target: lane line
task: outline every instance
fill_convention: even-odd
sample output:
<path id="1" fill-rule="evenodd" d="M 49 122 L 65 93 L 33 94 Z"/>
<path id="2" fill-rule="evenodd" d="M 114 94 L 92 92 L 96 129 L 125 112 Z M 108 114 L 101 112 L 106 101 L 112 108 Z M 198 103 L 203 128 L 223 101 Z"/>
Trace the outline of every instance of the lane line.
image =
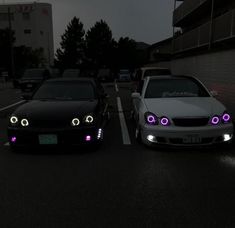
<path id="1" fill-rule="evenodd" d="M 1 107 L 0 112 L 1 112 L 6 110 L 10 108 L 18 105 L 25 102 L 26 101 L 22 100 L 18 102 L 2 108 Z"/>
<path id="2" fill-rule="evenodd" d="M 116 92 L 119 92 L 118 86 L 115 80 L 115 88 Z"/>
<path id="3" fill-rule="evenodd" d="M 3 145 L 5 146 L 9 146 L 10 145 L 9 142 L 7 142 Z"/>
<path id="4" fill-rule="evenodd" d="M 120 97 L 117 97 L 117 102 L 119 117 L 122 133 L 123 144 L 126 145 L 131 145 L 130 137 L 129 134 L 125 119 L 123 112 L 123 110 Z"/>

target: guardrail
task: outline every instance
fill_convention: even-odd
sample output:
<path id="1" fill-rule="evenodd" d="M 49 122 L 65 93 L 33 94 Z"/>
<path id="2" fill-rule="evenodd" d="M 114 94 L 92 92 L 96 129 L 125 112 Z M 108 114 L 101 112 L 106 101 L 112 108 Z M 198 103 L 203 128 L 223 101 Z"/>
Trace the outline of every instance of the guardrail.
<path id="1" fill-rule="evenodd" d="M 175 25 L 186 16 L 191 13 L 201 5 L 208 0 L 184 0 L 184 1 L 179 7 L 174 10 L 173 15 L 173 25 Z"/>
<path id="2" fill-rule="evenodd" d="M 212 23 L 208 22 L 178 37 L 173 40 L 173 52 L 176 53 L 184 51 L 191 49 L 198 48 L 209 44 L 210 42 L 210 28 L 211 24 Z M 212 42 L 214 43 L 218 42 L 235 37 L 235 10 L 232 10 L 214 19 L 213 21 L 212 38 Z"/>

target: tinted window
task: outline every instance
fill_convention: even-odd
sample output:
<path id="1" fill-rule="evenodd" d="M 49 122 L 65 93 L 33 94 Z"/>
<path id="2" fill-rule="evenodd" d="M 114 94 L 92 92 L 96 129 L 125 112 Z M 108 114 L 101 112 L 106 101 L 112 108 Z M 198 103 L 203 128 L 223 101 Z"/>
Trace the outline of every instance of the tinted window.
<path id="1" fill-rule="evenodd" d="M 26 70 L 24 73 L 23 77 L 24 79 L 29 78 L 43 78 L 45 73 L 45 70 L 43 69 L 28 69 L 30 70 Z"/>
<path id="2" fill-rule="evenodd" d="M 35 94 L 34 93 L 33 99 L 38 100 L 44 99 L 55 100 L 86 100 L 95 99 L 96 95 L 94 87 L 92 83 L 88 82 L 77 82 L 71 81 L 73 82 L 48 82 L 42 85 Z"/>
<path id="3" fill-rule="evenodd" d="M 144 74 L 144 77 L 151 76 L 163 75 L 167 75 L 171 74 L 170 70 L 168 69 L 148 69 L 150 70 L 146 70 Z"/>
<path id="4" fill-rule="evenodd" d="M 195 80 L 187 79 L 182 78 L 182 79 L 155 79 L 150 80 L 145 94 L 145 98 L 162 98 L 181 97 L 208 97 L 210 96 L 206 90 L 204 88 L 199 82 Z"/>

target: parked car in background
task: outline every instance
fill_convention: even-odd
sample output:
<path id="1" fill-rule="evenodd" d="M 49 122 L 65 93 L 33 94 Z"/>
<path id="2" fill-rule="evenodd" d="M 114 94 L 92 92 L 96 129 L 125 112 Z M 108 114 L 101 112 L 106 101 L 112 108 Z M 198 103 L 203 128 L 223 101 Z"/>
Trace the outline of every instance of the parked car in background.
<path id="1" fill-rule="evenodd" d="M 65 69 L 62 75 L 63 78 L 76 78 L 80 76 L 80 69 Z"/>
<path id="2" fill-rule="evenodd" d="M 90 78 L 81 78 L 77 79 L 73 78 L 62 78 L 58 79 L 51 79 L 44 82 L 35 92 L 31 98 L 28 97 L 28 101 L 16 109 L 9 119 L 8 136 L 11 147 L 14 149 L 26 146 L 51 146 L 56 145 L 60 146 L 87 145 L 97 145 L 102 141 L 104 128 L 106 122 L 109 116 L 108 111 L 107 95 L 103 91 L 96 81 Z"/>
<path id="3" fill-rule="evenodd" d="M 26 69 L 22 77 L 19 81 L 19 85 L 20 89 L 24 92 L 31 92 L 35 90 L 43 81 L 50 78 L 51 76 L 50 72 L 48 69 L 40 68 L 33 68 L 31 69 Z"/>
<path id="4" fill-rule="evenodd" d="M 127 69 L 121 69 L 118 74 L 118 81 L 122 82 L 126 82 L 131 81 L 131 74 L 129 70 Z"/>
<path id="5" fill-rule="evenodd" d="M 137 68 L 134 78 L 136 78 L 134 79 L 138 81 L 142 80 L 148 76 L 152 76 L 165 75 L 169 75 L 171 74 L 171 70 L 167 68 L 157 67 L 143 67 L 138 69 Z"/>
<path id="6" fill-rule="evenodd" d="M 110 69 L 106 69 L 107 68 L 103 69 L 100 69 L 98 70 L 97 79 L 102 82 L 112 82 L 114 79 L 113 75 Z"/>
<path id="7" fill-rule="evenodd" d="M 229 114 L 224 105 L 214 98 L 202 83 L 194 77 L 182 76 L 155 76 L 145 78 L 142 89 L 141 89 L 140 93 L 133 93 L 132 95 L 134 111 L 133 115 L 136 122 L 136 139 L 147 145 L 162 145 L 185 146 L 206 145 L 210 145 L 218 143 L 226 143 L 231 142 L 233 135 L 233 125 L 230 114 Z"/>

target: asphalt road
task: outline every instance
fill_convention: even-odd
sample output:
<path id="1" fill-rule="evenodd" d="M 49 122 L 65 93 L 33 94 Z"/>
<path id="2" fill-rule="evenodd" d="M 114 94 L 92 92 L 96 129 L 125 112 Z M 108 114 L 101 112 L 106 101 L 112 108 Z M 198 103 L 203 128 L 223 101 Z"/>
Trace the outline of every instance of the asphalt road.
<path id="1" fill-rule="evenodd" d="M 117 87 L 113 84 L 106 84 L 105 88 L 110 97 L 111 109 L 111 119 L 105 130 L 103 147 L 96 151 L 90 151 L 78 148 L 74 151 L 65 150 L 59 153 L 55 150 L 48 153 L 36 153 L 32 151 L 20 154 L 12 153 L 7 145 L 6 131 L 7 121 L 7 116 L 13 108 L 0 112 L 0 228 L 25 227 L 42 228 L 103 227 L 107 228 L 118 227 L 142 228 L 171 227 L 216 227 L 229 228 L 235 227 L 235 153 L 234 145 L 229 149 L 220 147 L 201 150 L 195 149 L 151 149 L 137 143 L 134 138 L 134 123 L 130 120 L 131 101 L 130 97 L 131 85 L 127 83 L 119 83 Z M 0 108 L 7 106 L 20 100 L 20 93 L 16 89 L 0 90 Z M 128 132 L 124 138 L 120 122 L 120 114 L 124 114 Z M 117 97 L 120 97 L 123 113 L 118 110 Z"/>

